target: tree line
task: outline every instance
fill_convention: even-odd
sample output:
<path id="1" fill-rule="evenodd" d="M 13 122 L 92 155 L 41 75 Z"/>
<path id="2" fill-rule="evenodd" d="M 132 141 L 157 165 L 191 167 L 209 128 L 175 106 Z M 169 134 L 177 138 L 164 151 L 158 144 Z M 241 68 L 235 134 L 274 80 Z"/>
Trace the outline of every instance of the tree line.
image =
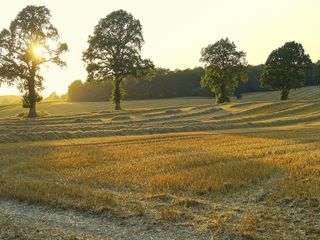
<path id="1" fill-rule="evenodd" d="M 196 67 L 198 68 L 180 70 L 158 69 L 154 69 L 152 77 L 148 78 L 126 78 L 121 85 L 123 98 L 128 100 L 141 99 L 157 99 L 164 98 L 187 97 L 212 97 L 213 94 L 208 87 L 201 87 L 200 83 L 205 71 L 203 67 Z M 112 79 L 101 82 L 92 82 L 76 80 L 69 85 L 68 90 L 68 100 L 76 102 L 87 101 L 104 101 L 112 100 L 112 87 L 113 89 Z M 240 93 L 263 90 L 260 86 L 259 80 L 260 82 L 261 66 L 248 66 L 248 80 L 239 86 L 236 91 L 239 89 Z"/>
<path id="2" fill-rule="evenodd" d="M 115 110 L 121 110 L 120 100 L 126 97 L 130 99 L 158 98 L 188 96 L 207 96 L 214 95 L 217 103 L 229 102 L 232 94 L 241 97 L 241 93 L 248 90 L 272 89 L 281 90 L 281 100 L 288 99 L 290 90 L 308 84 L 319 83 L 320 68 L 319 63 L 313 64 L 301 44 L 293 41 L 287 43 L 271 52 L 263 66 L 248 66 L 245 52 L 237 49 L 236 44 L 227 38 L 218 41 L 202 49 L 200 61 L 204 64 L 204 68 L 200 68 L 172 71 L 155 67 L 150 59 L 142 59 L 141 52 L 144 41 L 141 22 L 123 9 L 109 14 L 98 22 L 88 40 L 88 47 L 83 53 L 82 59 L 86 65 L 87 75 L 87 82 L 75 81 L 69 87 L 69 99 L 76 101 L 93 101 L 98 99 L 105 100 L 111 98 L 115 104 Z M 60 43 L 58 30 L 50 23 L 51 13 L 45 6 L 26 6 L 11 23 L 9 29 L 3 29 L 0 34 L 0 84 L 16 85 L 23 94 L 23 106 L 29 108 L 29 117 L 36 117 L 36 103 L 42 100 L 41 93 L 43 89 L 43 78 L 40 74 L 40 70 L 43 66 L 52 63 L 62 67 L 67 65 L 59 56 L 68 51 L 67 43 Z"/>
<path id="3" fill-rule="evenodd" d="M 153 70 L 150 77 L 135 78 L 131 77 L 124 79 L 121 85 L 121 89 L 123 89 L 122 95 L 123 99 L 146 99 L 169 98 L 177 97 L 198 96 L 203 96 L 207 97 L 212 95 L 209 89 L 200 87 L 200 80 L 204 73 L 204 69 L 201 67 L 197 67 L 199 68 L 172 71 L 167 69 L 157 68 Z M 112 87 L 113 89 L 112 79 L 101 82 L 82 82 L 81 80 L 77 80 L 70 84 L 68 88 L 68 99 L 71 101 L 104 101 L 112 99 Z"/>
<path id="4" fill-rule="evenodd" d="M 141 78 L 133 78 L 125 79 L 121 85 L 123 92 L 123 99 L 130 100 L 153 99 L 184 97 L 214 97 L 214 93 L 212 93 L 208 87 L 201 87 L 200 83 L 205 71 L 203 67 L 196 67 L 198 68 L 181 70 L 155 69 L 154 75 L 151 79 Z M 112 80 L 101 82 L 92 82 L 76 80 L 69 85 L 67 95 L 65 98 L 72 102 L 87 102 L 112 101 L 112 89 L 113 87 Z M 241 98 L 243 93 L 251 92 L 266 91 L 270 90 L 270 88 L 264 87 L 261 86 L 261 74 L 265 65 L 249 65 L 247 68 L 247 80 L 239 83 L 235 90 L 233 95 L 237 98 Z M 311 69 L 306 72 L 306 86 L 316 86 L 320 81 L 320 62 L 316 63 L 313 63 Z"/>

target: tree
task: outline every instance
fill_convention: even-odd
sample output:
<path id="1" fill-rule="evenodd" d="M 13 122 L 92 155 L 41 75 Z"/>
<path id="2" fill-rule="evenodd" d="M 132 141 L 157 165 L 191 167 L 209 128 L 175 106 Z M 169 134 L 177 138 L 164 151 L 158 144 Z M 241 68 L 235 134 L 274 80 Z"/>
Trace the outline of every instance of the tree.
<path id="1" fill-rule="evenodd" d="M 61 99 L 56 92 L 52 92 L 49 96 L 44 99 L 48 101 L 53 101 Z"/>
<path id="2" fill-rule="evenodd" d="M 320 61 L 318 60 L 314 65 L 313 70 L 314 80 L 316 84 L 320 85 Z"/>
<path id="3" fill-rule="evenodd" d="M 74 102 L 97 101 L 106 101 L 106 100 L 111 98 L 111 93 L 112 85 L 111 81 L 95 82 L 86 82 L 84 83 L 80 80 L 76 80 L 70 84 L 68 88 L 68 101 Z"/>
<path id="4" fill-rule="evenodd" d="M 60 59 L 60 55 L 68 50 L 67 44 L 59 42 L 59 35 L 57 29 L 50 23 L 51 13 L 45 6 L 28 6 L 23 9 L 11 23 L 9 29 L 3 29 L 0 35 L 0 81 L 4 82 L 10 85 L 16 84 L 19 90 L 25 93 L 23 101 L 30 108 L 28 117 L 36 117 L 36 103 L 39 98 L 40 91 L 43 90 L 43 78 L 39 72 L 41 66 L 51 63 L 56 64 L 61 67 L 67 64 Z"/>
<path id="5" fill-rule="evenodd" d="M 85 94 L 83 90 L 84 88 L 84 86 L 81 80 L 74 80 L 68 87 L 68 100 L 71 101 L 82 102 L 80 101 L 85 101 L 87 100 L 83 100 L 85 95 L 83 94 Z"/>
<path id="6" fill-rule="evenodd" d="M 201 50 L 201 57 L 200 61 L 205 62 L 205 74 L 201 81 L 201 85 L 204 87 L 209 87 L 216 97 L 216 102 L 219 103 L 229 102 L 230 100 L 229 96 L 234 93 L 239 81 L 244 81 L 246 77 L 246 71 L 245 71 L 247 63 L 245 58 L 246 54 L 242 51 L 236 51 L 236 45 L 227 38 L 218 41 L 214 44 L 210 44 L 209 46 Z"/>
<path id="7" fill-rule="evenodd" d="M 263 70 L 264 66 L 265 65 L 260 65 L 252 66 L 254 65 L 249 65 L 247 68 L 247 75 L 248 79 L 246 83 L 245 83 L 247 87 L 246 91 L 249 92 L 254 92 L 263 90 L 267 90 L 262 88 L 261 89 L 260 82 L 261 74 Z"/>
<path id="8" fill-rule="evenodd" d="M 25 108 L 29 108 L 30 110 L 31 105 L 30 101 L 30 97 L 28 93 L 25 93 L 22 97 L 22 107 Z M 36 94 L 36 98 L 35 102 L 37 102 L 37 103 L 41 101 L 42 101 L 43 97 L 37 93 Z"/>
<path id="9" fill-rule="evenodd" d="M 121 110 L 120 104 L 121 94 L 120 84 L 123 79 L 130 76 L 137 76 L 147 70 L 154 67 L 150 60 L 145 60 L 141 58 L 141 49 L 144 42 L 142 31 L 142 27 L 139 20 L 135 19 L 131 14 L 123 10 L 119 10 L 111 13 L 99 21 L 98 25 L 95 27 L 93 35 L 89 37 L 88 43 L 89 45 L 88 49 L 83 54 L 83 59 L 87 65 L 86 67 L 88 74 L 88 81 L 102 81 L 112 77 L 114 83 L 113 94 L 113 99 L 115 103 L 115 110 Z"/>
<path id="10" fill-rule="evenodd" d="M 289 93 L 290 89 L 300 87 L 304 85 L 306 78 L 306 71 L 311 65 L 311 61 L 309 55 L 304 52 L 303 46 L 299 43 L 293 41 L 286 43 L 281 47 L 273 51 L 269 56 L 267 60 L 261 76 L 261 85 L 265 87 L 270 87 L 273 89 L 281 91 L 281 100 L 287 100 Z"/>

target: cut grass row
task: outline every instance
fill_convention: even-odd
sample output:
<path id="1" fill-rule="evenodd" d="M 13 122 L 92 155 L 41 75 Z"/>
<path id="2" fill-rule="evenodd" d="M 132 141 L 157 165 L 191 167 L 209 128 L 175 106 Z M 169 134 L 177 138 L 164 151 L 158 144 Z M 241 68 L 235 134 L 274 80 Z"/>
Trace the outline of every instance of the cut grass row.
<path id="1" fill-rule="evenodd" d="M 217 107 L 211 107 L 208 105 L 200 105 L 199 108 L 194 107 L 184 108 L 171 107 L 165 108 L 161 107 L 154 109 L 125 110 L 120 113 L 106 111 L 89 113 L 81 113 L 73 115 L 63 116 L 50 116 L 34 120 L 20 119 L 0 119 L 0 143 L 13 142 L 34 141 L 79 138 L 104 137 L 122 135 L 138 135 L 157 134 L 175 132 L 183 132 L 206 131 L 225 129 L 235 129 L 259 127 L 289 126 L 295 124 L 305 124 L 318 121 L 320 115 L 317 109 L 320 107 L 319 102 L 299 102 L 289 101 L 284 103 L 277 102 L 261 103 L 256 102 L 243 104 L 225 105 Z"/>

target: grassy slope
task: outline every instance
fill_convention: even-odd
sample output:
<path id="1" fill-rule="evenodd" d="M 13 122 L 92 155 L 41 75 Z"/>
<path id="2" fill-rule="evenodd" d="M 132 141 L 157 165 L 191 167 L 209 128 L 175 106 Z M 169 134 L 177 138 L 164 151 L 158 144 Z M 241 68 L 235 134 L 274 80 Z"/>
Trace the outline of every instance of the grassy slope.
<path id="1" fill-rule="evenodd" d="M 17 104 L 21 103 L 21 96 L 6 95 L 4 96 L 0 96 L 0 106 L 3 105 Z"/>
<path id="2" fill-rule="evenodd" d="M 68 115 L 78 113 L 86 113 L 104 111 L 110 111 L 113 106 L 112 102 L 86 102 L 80 103 L 62 102 L 43 102 L 38 105 L 38 110 L 47 112 L 53 115 Z M 182 106 L 189 105 L 196 106 L 209 104 L 213 104 L 214 100 L 213 99 L 191 98 L 178 98 L 176 99 L 148 100 L 124 101 L 121 106 L 125 109 L 147 109 L 171 107 L 176 107 L 178 108 Z M 295 101 L 299 100 L 318 101 L 320 97 L 320 87 L 305 87 L 295 90 L 291 90 L 289 98 Z M 269 92 L 261 92 L 244 94 L 241 100 L 233 100 L 233 102 L 241 103 L 246 102 L 261 102 L 259 101 L 277 102 L 279 98 L 280 94 L 278 91 L 273 91 Z M 15 105 L 10 108 L 5 110 L 1 108 L 5 107 L 0 103 L 0 118 L 15 117 L 20 113 L 27 110 L 22 109 L 20 105 Z"/>
<path id="3" fill-rule="evenodd" d="M 319 160 L 320 126 L 319 103 L 316 98 L 320 92 L 318 88 L 306 88 L 296 91 L 296 99 L 283 103 L 273 100 L 274 93 L 249 94 L 239 101 L 226 105 L 213 107 L 208 99 L 191 99 L 140 101 L 127 103 L 126 111 L 119 113 L 103 110 L 103 103 L 72 104 L 68 111 L 67 103 L 51 104 L 48 108 L 56 109 L 54 115 L 33 121 L 14 119 L 0 121 L 3 139 L 18 141 L 44 139 L 57 139 L 85 137 L 81 139 L 0 144 L 0 197 L 59 207 L 71 208 L 86 212 L 105 213 L 123 216 L 143 216 L 148 220 L 171 221 L 193 225 L 204 231 L 210 230 L 216 236 L 230 238 L 239 236 L 257 239 L 273 238 L 280 239 L 285 235 L 289 239 L 317 239 L 320 233 L 320 164 Z M 156 134 L 177 131 L 185 133 Z M 75 113 L 70 112 L 74 107 L 78 107 Z"/>
<path id="4" fill-rule="evenodd" d="M 50 102 L 42 102 L 37 105 L 37 110 L 47 112 L 53 115 L 67 115 L 81 113 L 86 113 L 104 111 L 109 111 L 113 109 L 113 102 L 65 102 L 61 101 L 57 102 Z M 154 100 L 143 100 L 123 101 L 121 106 L 125 109 L 149 109 L 163 107 L 172 106 L 177 107 L 185 105 L 190 102 L 190 98 L 178 98 L 176 99 Z M 16 117 L 18 114 L 27 110 L 23 109 L 20 105 L 15 105 L 10 107 L 12 108 L 5 111 L 0 111 L 0 118 L 12 117 Z M 215 101 L 212 99 L 195 98 L 191 100 L 196 104 L 200 105 L 205 104 L 211 104 Z M 2 107 L 0 104 L 0 109 Z"/>
<path id="5" fill-rule="evenodd" d="M 22 108 L 15 106 L 0 108 L 0 143 L 36 140 L 49 140 L 75 138 L 106 137 L 106 136 L 125 135 L 157 134 L 161 133 L 180 132 L 206 131 L 228 129 L 237 129 L 257 127 L 289 126 L 295 124 L 305 124 L 317 121 L 320 117 L 319 109 L 320 103 L 316 98 L 320 93 L 320 89 L 315 86 L 292 91 L 292 95 L 297 97 L 287 102 L 274 101 L 277 92 L 247 94 L 240 100 L 235 100 L 230 104 L 219 106 L 213 104 L 213 99 L 187 98 L 155 100 L 129 101 L 123 103 L 124 111 L 118 112 L 113 111 L 110 103 L 69 103 L 65 102 L 49 103 L 43 103 L 39 105 L 39 109 L 50 114 L 45 117 L 34 120 L 15 117 Z M 268 101 L 262 99 L 269 97 Z"/>

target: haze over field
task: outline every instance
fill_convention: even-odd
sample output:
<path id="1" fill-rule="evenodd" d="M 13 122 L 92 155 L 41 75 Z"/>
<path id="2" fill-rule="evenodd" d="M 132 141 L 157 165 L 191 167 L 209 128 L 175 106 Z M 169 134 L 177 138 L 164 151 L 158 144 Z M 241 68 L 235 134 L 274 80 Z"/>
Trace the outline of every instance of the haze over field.
<path id="1" fill-rule="evenodd" d="M 145 43 L 143 50 L 143 56 L 152 59 L 156 66 L 174 69 L 180 69 L 202 65 L 199 61 L 201 48 L 219 39 L 227 36 L 237 43 L 238 48 L 247 51 L 247 59 L 250 64 L 257 64 L 264 63 L 269 53 L 289 40 L 295 40 L 302 43 L 314 62 L 320 59 L 320 49 L 317 45 L 320 37 L 319 29 L 318 12 L 320 8 L 320 2 L 311 0 L 302 1 L 296 0 L 281 0 L 260 1 L 248 0 L 243 1 L 231 0 L 224 1 L 216 0 L 184 1 L 180 0 L 149 1 L 145 0 L 136 1 L 124 0 L 118 1 L 114 0 L 106 1 L 101 0 L 81 1 L 65 1 L 61 0 L 51 1 L 46 0 L 40 1 L 31 0 L 27 1 L 14 0 L 5 2 L 5 7 L 1 14 L 0 23 L 0 28 L 7 28 L 18 12 L 27 5 L 45 5 L 51 10 L 53 23 L 59 31 L 62 40 L 69 44 L 70 52 L 64 56 L 69 67 L 61 70 L 57 67 L 51 66 L 49 70 L 43 70 L 46 81 L 43 95 L 46 96 L 55 91 L 59 94 L 65 93 L 69 84 L 76 79 L 86 80 L 85 64 L 81 61 L 82 53 L 86 48 L 88 35 L 92 33 L 94 27 L 99 20 L 114 10 L 123 9 L 132 13 L 134 17 L 140 20 L 143 28 Z M 20 94 L 15 87 L 9 88 L 0 86 L 0 95 Z"/>

